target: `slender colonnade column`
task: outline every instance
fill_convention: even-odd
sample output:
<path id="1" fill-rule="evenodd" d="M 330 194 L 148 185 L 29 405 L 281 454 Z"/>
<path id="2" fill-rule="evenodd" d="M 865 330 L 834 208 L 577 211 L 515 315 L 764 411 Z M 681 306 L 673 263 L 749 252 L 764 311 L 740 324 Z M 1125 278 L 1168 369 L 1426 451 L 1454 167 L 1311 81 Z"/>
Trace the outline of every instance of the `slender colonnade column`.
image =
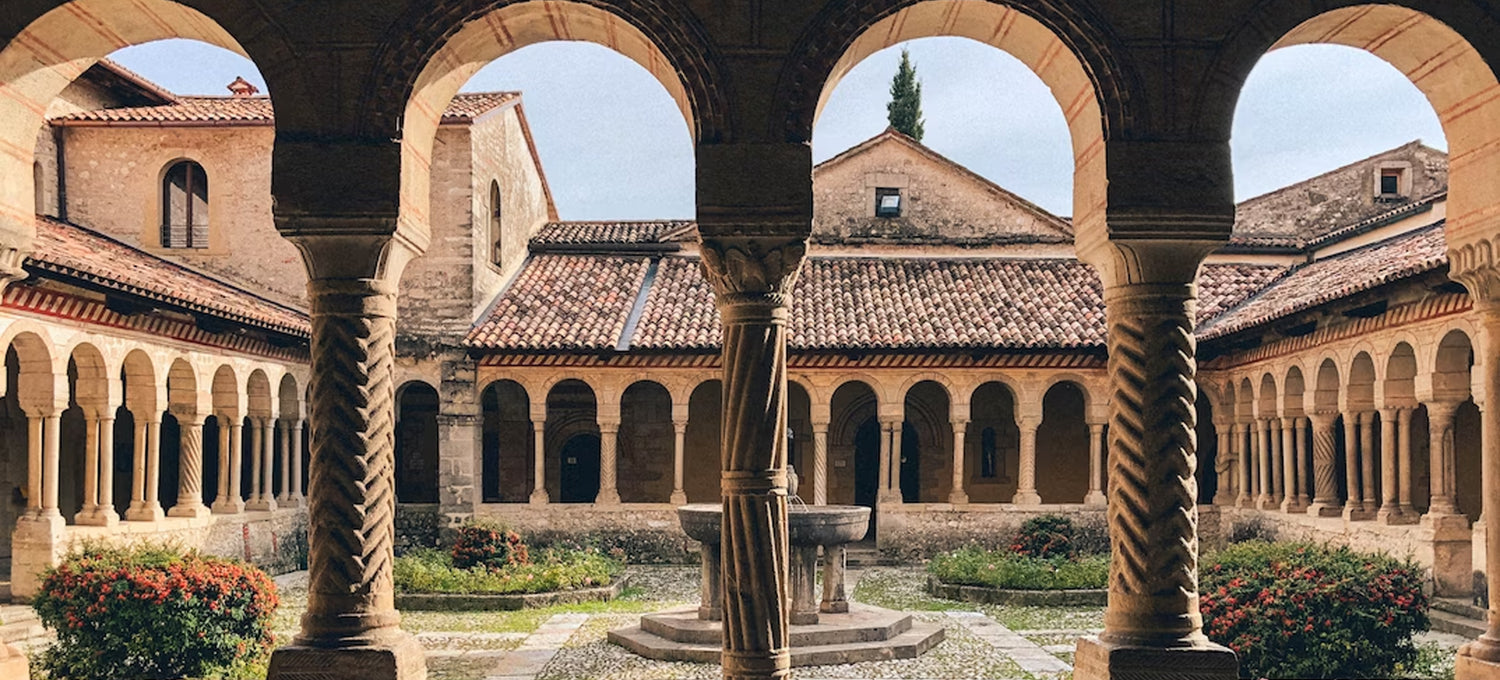
<path id="1" fill-rule="evenodd" d="M 1359 482 L 1359 460 L 1358 443 L 1359 439 L 1358 416 L 1353 412 L 1345 412 L 1343 416 L 1344 424 L 1345 494 L 1344 517 L 1350 520 L 1364 519 L 1361 499 L 1361 488 Z"/>
<path id="2" fill-rule="evenodd" d="M 262 511 L 270 509 L 266 502 L 269 479 L 264 473 L 264 464 L 265 454 L 264 447 L 265 431 L 262 426 L 266 418 L 253 415 L 250 419 L 249 434 L 249 444 L 251 452 L 251 485 L 250 497 L 245 506 L 246 510 L 257 511 Z"/>
<path id="3" fill-rule="evenodd" d="M 1310 503 L 1309 490 L 1312 484 L 1309 474 L 1309 466 L 1308 435 L 1309 419 L 1305 417 L 1298 417 L 1295 422 L 1295 446 L 1297 486 L 1296 499 L 1296 508 L 1298 512 L 1305 512 Z"/>
<path id="4" fill-rule="evenodd" d="M 31 517 L 38 517 L 42 515 L 43 489 L 43 450 L 44 446 L 43 429 L 46 417 L 28 408 L 26 412 L 28 424 L 28 470 L 26 516 Z"/>
<path id="5" fill-rule="evenodd" d="M 99 509 L 98 501 L 100 453 L 99 430 L 99 418 L 97 412 L 92 409 L 84 409 L 85 433 L 83 498 L 80 511 L 75 515 L 75 524 L 93 524 Z"/>
<path id="6" fill-rule="evenodd" d="M 1429 425 L 1429 454 L 1431 461 L 1431 497 L 1429 515 L 1455 515 L 1459 513 L 1456 498 L 1456 453 L 1454 443 L 1454 415 L 1458 404 L 1451 402 L 1429 402 L 1427 406 Z"/>
<path id="7" fill-rule="evenodd" d="M 1243 423 L 1233 423 L 1232 428 L 1233 447 L 1236 457 L 1236 465 L 1238 477 L 1238 488 L 1235 503 L 1236 507 L 1248 507 L 1252 504 L 1251 487 L 1251 460 L 1249 448 L 1246 444 L 1247 428 Z"/>
<path id="8" fill-rule="evenodd" d="M 280 491 L 277 500 L 281 503 L 290 504 L 291 500 L 290 466 L 291 450 L 291 433 L 290 422 L 285 419 L 276 419 L 277 439 L 279 443 Z"/>
<path id="9" fill-rule="evenodd" d="M 1281 506 L 1283 512 L 1291 513 L 1301 510 L 1296 501 L 1298 481 L 1296 474 L 1296 448 L 1294 419 L 1289 418 L 1282 418 L 1280 427 L 1282 458 L 1283 487 Z"/>
<path id="10" fill-rule="evenodd" d="M 600 435 L 600 486 L 595 503 L 606 505 L 618 505 L 621 501 L 617 486 L 617 465 L 618 431 L 620 423 L 618 419 L 606 419 L 601 417 L 599 421 Z"/>
<path id="11" fill-rule="evenodd" d="M 1104 423 L 1089 423 L 1090 449 L 1090 466 L 1089 489 L 1084 499 L 1085 505 L 1102 506 L 1106 505 L 1106 499 L 1103 489 L 1103 479 L 1105 458 Z"/>
<path id="12" fill-rule="evenodd" d="M 549 503 L 550 499 L 546 489 L 545 444 L 546 415 L 545 410 L 538 412 L 534 410 L 531 417 L 533 428 L 534 459 L 533 464 L 533 490 L 528 501 L 535 505 L 543 505 Z"/>
<path id="13" fill-rule="evenodd" d="M 1020 432 L 1019 471 L 1018 488 L 1011 502 L 1017 505 L 1041 505 L 1041 498 L 1036 488 L 1036 442 L 1040 419 L 1031 417 L 1021 417 L 1017 422 Z"/>
<path id="14" fill-rule="evenodd" d="M 1274 507 L 1271 458 L 1273 454 L 1270 444 L 1270 425 L 1267 419 L 1256 419 L 1255 424 L 1255 431 L 1254 438 L 1257 448 L 1257 459 L 1259 467 L 1259 494 L 1257 495 L 1256 508 L 1261 509 L 1268 509 Z"/>
<path id="15" fill-rule="evenodd" d="M 1377 510 L 1375 464 L 1376 451 L 1374 435 L 1375 423 L 1375 411 L 1365 411 L 1360 414 L 1360 448 L 1362 489 L 1361 494 L 1361 507 L 1367 518 L 1372 518 Z"/>
<path id="16" fill-rule="evenodd" d="M 1386 408 L 1379 411 L 1381 426 L 1380 448 L 1381 500 L 1376 516 L 1376 520 L 1389 524 L 1399 523 L 1400 515 L 1398 493 L 1398 463 L 1396 454 L 1398 433 L 1397 422 L 1397 409 Z"/>
<path id="17" fill-rule="evenodd" d="M 1278 509 L 1285 494 L 1284 477 L 1284 462 L 1285 456 L 1282 418 L 1273 418 L 1268 421 L 1267 433 L 1271 475 L 1271 505 L 1269 509 Z"/>
<path id="18" fill-rule="evenodd" d="M 890 459 L 892 455 L 891 436 L 892 423 L 888 419 L 883 418 L 879 420 L 880 433 L 879 454 L 879 467 L 877 484 L 878 488 L 877 502 L 881 504 L 891 502 Z"/>
<path id="19" fill-rule="evenodd" d="M 688 421 L 684 418 L 674 418 L 673 422 L 674 430 L 674 486 L 670 498 L 670 502 L 675 505 L 685 505 L 687 501 L 684 488 L 685 436 Z"/>
<path id="20" fill-rule="evenodd" d="M 292 493 L 293 505 L 300 507 L 304 504 L 305 500 L 303 485 L 303 434 L 304 420 L 300 417 L 292 422 L 292 450 L 291 457 Z"/>
<path id="21" fill-rule="evenodd" d="M 827 505 L 827 498 L 828 474 L 827 469 L 828 447 L 828 432 L 830 423 L 826 421 L 813 420 L 812 427 L 814 444 L 813 465 L 813 505 Z"/>
<path id="22" fill-rule="evenodd" d="M 1414 412 L 1414 408 L 1403 408 L 1398 411 L 1397 421 L 1399 429 L 1398 440 L 1398 502 L 1400 513 L 1411 521 L 1415 521 L 1418 515 L 1412 503 L 1413 488 L 1412 469 L 1412 438 L 1411 419 Z"/>

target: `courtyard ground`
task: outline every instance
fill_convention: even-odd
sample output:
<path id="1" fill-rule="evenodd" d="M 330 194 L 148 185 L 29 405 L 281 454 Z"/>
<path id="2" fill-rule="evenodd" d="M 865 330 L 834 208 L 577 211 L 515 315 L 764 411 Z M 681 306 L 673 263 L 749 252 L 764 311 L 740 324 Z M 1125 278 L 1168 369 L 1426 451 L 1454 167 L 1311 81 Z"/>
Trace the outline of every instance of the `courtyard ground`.
<path id="1" fill-rule="evenodd" d="M 605 641 L 607 630 L 635 624 L 641 614 L 697 602 L 699 567 L 635 567 L 628 568 L 629 586 L 614 602 L 559 606 L 512 612 L 403 612 L 403 627 L 417 635 L 428 652 L 429 677 L 433 680 L 558 680 L 587 679 L 632 680 L 712 680 L 722 677 L 718 665 L 651 661 L 634 655 Z M 1027 607 L 970 604 L 931 598 L 922 591 L 926 573 L 919 567 L 878 567 L 850 571 L 854 601 L 913 612 L 919 619 L 944 625 L 947 639 L 919 659 L 798 668 L 794 677 L 811 680 L 875 679 L 884 680 L 923 680 L 989 678 L 1068 678 L 1076 638 L 1102 629 L 1103 608 Z M 1464 640 L 1455 635 L 1428 633 L 1422 635 L 1423 659 L 1410 678 L 1452 678 L 1452 652 Z M 279 641 L 294 636 L 305 602 L 305 572 L 278 576 L 283 605 L 275 622 Z"/>

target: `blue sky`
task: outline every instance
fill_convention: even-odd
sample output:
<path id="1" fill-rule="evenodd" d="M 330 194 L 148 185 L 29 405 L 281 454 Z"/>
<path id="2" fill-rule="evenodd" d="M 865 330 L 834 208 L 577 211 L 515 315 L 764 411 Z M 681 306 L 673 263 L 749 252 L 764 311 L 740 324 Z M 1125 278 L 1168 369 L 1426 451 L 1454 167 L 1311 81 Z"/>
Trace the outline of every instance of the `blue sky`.
<path id="1" fill-rule="evenodd" d="M 562 218 L 567 219 L 691 218 L 693 214 L 693 160 L 688 128 L 668 94 L 643 68 L 606 48 L 590 44 L 557 42 L 529 46 L 489 64 L 463 88 L 468 91 L 519 90 Z M 1418 138 L 1437 148 L 1447 149 L 1440 125 L 1422 94 L 1391 66 L 1360 50 L 1315 44 L 1269 53 L 1250 75 L 1237 106 L 1232 141 L 1237 198 L 1250 198 Z M 906 43 L 923 85 L 926 145 L 1050 211 L 1063 215 L 1071 213 L 1071 153 L 1063 113 L 1043 83 L 1018 61 L 997 49 L 959 38 L 931 38 Z M 814 130 L 814 160 L 821 161 L 884 130 L 889 82 L 899 60 L 900 46 L 875 53 L 850 71 L 833 92 Z M 112 55 L 118 62 L 181 94 L 225 94 L 225 86 L 238 75 L 264 86 L 252 63 L 236 54 L 201 43 L 172 40 L 126 48 Z"/>

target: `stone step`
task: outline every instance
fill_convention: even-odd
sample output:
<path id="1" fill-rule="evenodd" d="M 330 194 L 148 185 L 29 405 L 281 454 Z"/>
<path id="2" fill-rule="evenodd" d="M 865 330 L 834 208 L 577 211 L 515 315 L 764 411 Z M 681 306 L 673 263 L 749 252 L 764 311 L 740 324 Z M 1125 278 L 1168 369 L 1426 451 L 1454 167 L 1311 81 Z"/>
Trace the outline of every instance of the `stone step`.
<path id="1" fill-rule="evenodd" d="M 1466 618 L 1482 621 L 1487 621 L 1487 609 L 1473 605 L 1470 600 L 1457 598 L 1432 598 L 1431 609 L 1454 614 Z"/>
<path id="2" fill-rule="evenodd" d="M 912 617 L 905 613 L 855 604 L 847 614 L 823 614 L 819 624 L 790 626 L 790 646 L 803 647 L 882 641 L 895 638 L 911 629 Z M 670 641 L 691 644 L 719 645 L 722 640 L 722 622 L 698 619 L 696 607 L 644 615 L 639 626 L 647 632 Z"/>
<path id="3" fill-rule="evenodd" d="M 1434 609 L 1429 612 L 1430 629 L 1434 631 L 1456 634 L 1471 638 L 1476 638 L 1485 632 L 1486 627 L 1484 622 L 1444 611 Z"/>
<path id="4" fill-rule="evenodd" d="M 806 647 L 793 647 L 791 651 L 791 665 L 795 667 L 915 658 L 928 651 L 944 639 L 945 630 L 937 624 L 916 623 L 907 631 L 889 640 Z M 721 658 L 721 643 L 684 643 L 665 639 L 634 626 L 608 632 L 609 641 L 646 658 L 658 660 L 718 663 Z"/>
<path id="5" fill-rule="evenodd" d="M 7 623 L 0 626 L 0 642 L 7 644 L 14 644 L 47 638 L 52 634 L 38 621 L 27 621 L 25 622 Z"/>
<path id="6" fill-rule="evenodd" d="M 22 605 L 0 605 L 0 625 L 28 621 L 37 621 L 38 617 L 34 609 L 28 606 Z"/>

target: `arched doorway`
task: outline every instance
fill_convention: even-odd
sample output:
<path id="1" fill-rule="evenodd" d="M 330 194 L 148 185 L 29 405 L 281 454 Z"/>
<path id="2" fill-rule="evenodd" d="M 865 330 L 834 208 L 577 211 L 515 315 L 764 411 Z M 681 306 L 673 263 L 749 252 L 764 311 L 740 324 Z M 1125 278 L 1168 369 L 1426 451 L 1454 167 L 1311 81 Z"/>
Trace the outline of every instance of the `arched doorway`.
<path id="1" fill-rule="evenodd" d="M 438 503 L 439 443 L 437 425 L 439 398 L 436 389 L 425 383 L 413 380 L 398 388 L 397 407 L 397 423 L 395 435 L 396 494 L 398 503 Z"/>
<path id="2" fill-rule="evenodd" d="M 561 463 L 559 473 L 559 503 L 592 503 L 598 494 L 600 486 L 600 436 L 594 433 L 580 433 L 569 438 L 562 447 L 560 453 Z"/>

